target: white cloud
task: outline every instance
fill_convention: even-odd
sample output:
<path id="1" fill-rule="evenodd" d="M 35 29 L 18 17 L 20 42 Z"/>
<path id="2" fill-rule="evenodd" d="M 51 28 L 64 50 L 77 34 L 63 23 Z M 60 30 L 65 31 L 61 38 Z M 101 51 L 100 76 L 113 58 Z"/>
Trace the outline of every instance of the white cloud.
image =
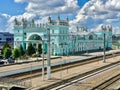
<path id="1" fill-rule="evenodd" d="M 36 20 L 37 25 L 38 24 L 42 23 L 46 24 L 48 21 L 48 17 L 46 16 L 44 17 L 43 17 L 40 19 Z"/>
<path id="2" fill-rule="evenodd" d="M 118 22 L 120 25 L 120 0 L 91 0 L 87 2 L 80 10 L 76 16 L 76 18 L 72 21 L 71 22 L 71 23 L 78 24 L 82 26 L 88 26 L 88 28 L 90 28 L 98 30 L 99 26 L 102 24 L 112 24 L 110 25 L 117 26 L 114 24 L 117 24 L 118 26 Z"/>
<path id="3" fill-rule="evenodd" d="M 6 18 L 6 19 L 12 17 L 10 15 L 6 14 L 2 14 L 0 15 Z"/>
<path id="4" fill-rule="evenodd" d="M 40 18 L 44 16 L 45 19 L 47 17 L 45 16 L 51 15 L 68 14 L 70 14 L 76 15 L 76 17 L 77 18 L 71 21 L 70 22 L 71 27 L 69 28 L 72 30 L 74 29 L 75 31 L 75 27 L 78 25 L 84 26 L 88 26 L 88 28 L 90 28 L 98 30 L 101 24 L 106 24 L 119 23 L 120 17 L 120 1 L 118 0 L 91 0 L 86 3 L 80 10 L 80 7 L 77 5 L 78 1 L 76 0 L 46 0 L 48 1 L 42 0 L 14 0 L 17 2 L 28 2 L 28 6 L 26 8 L 26 13 L 31 15 L 27 15 L 30 16 L 32 15 L 30 14 L 35 14 L 32 16 L 36 17 L 36 16 Z M 38 20 L 41 22 L 45 21 L 45 23 L 47 19 L 43 20 Z M 76 14 L 76 12 L 78 12 L 77 15 Z M 78 10 L 79 8 L 79 12 Z M 25 16 L 24 14 L 23 16 Z"/>
<path id="5" fill-rule="evenodd" d="M 10 22 L 9 23 L 9 19 L 12 17 L 10 15 L 4 14 L 0 14 L 0 32 L 12 32 L 13 27 L 12 26 Z"/>
<path id="6" fill-rule="evenodd" d="M 50 16 L 55 15 L 67 14 L 66 15 L 66 16 L 69 15 L 73 15 L 73 14 L 75 15 L 80 7 L 79 7 L 77 3 L 79 2 L 76 0 L 46 0 L 48 1 L 42 0 L 13 0 L 17 3 L 27 2 L 28 4 L 26 8 L 24 9 L 26 10 L 24 14 L 16 16 L 14 16 L 8 17 L 10 18 L 5 20 L 7 21 L 5 25 L 7 27 L 2 30 L 13 32 L 12 29 L 13 31 L 13 22 L 16 17 L 19 21 L 20 20 L 23 18 L 24 18 L 30 21 L 34 18 L 36 21 L 36 23 L 45 23 L 47 22 L 47 18 L 50 14 Z M 4 17 L 6 17 L 8 16 L 4 14 Z"/>
<path id="7" fill-rule="evenodd" d="M 42 16 L 47 15 L 51 15 L 58 14 L 56 15 L 61 14 L 70 14 L 74 12 L 75 13 L 79 8 L 78 3 L 77 5 L 78 1 L 79 0 L 15 0 L 15 2 L 28 2 L 28 6 L 26 8 L 26 12 L 29 13 L 33 13 L 37 15 L 42 15 Z"/>
<path id="8" fill-rule="evenodd" d="M 25 20 L 30 20 L 36 17 L 36 15 L 31 13 L 24 13 L 23 15 L 13 16 L 11 17 L 9 21 L 12 22 L 13 22 L 16 17 L 18 20 L 22 20 L 22 18 L 27 19 Z"/>
<path id="9" fill-rule="evenodd" d="M 120 27 L 117 26 L 112 28 L 114 29 L 112 30 L 113 34 L 120 34 Z"/>
<path id="10" fill-rule="evenodd" d="M 45 24 L 47 20 L 47 16 L 57 15 L 64 14 L 67 16 L 68 15 L 76 15 L 76 17 L 75 19 L 70 21 L 70 29 L 74 31 L 76 26 L 78 25 L 83 26 L 87 26 L 89 28 L 98 30 L 100 29 L 100 25 L 108 24 L 112 24 L 114 28 L 115 27 L 120 27 L 115 25 L 120 25 L 120 6 L 120 0 L 89 0 L 80 10 L 80 8 L 77 3 L 78 3 L 78 0 L 13 0 L 18 3 L 27 2 L 28 4 L 26 8 L 25 7 L 26 11 L 23 15 L 14 16 L 10 17 L 4 14 L 5 15 L 1 16 L 0 17 L 0 21 L 2 20 L 5 24 L 6 23 L 12 22 L 16 16 L 20 21 L 22 18 L 26 18 L 28 20 L 35 18 L 37 21 L 35 22 L 45 22 Z M 4 20 L 8 20 L 8 22 L 4 22 Z M 115 29 L 118 30 L 120 29 L 120 28 Z M 5 17 L 3 18 L 1 18 L 1 17 Z M 6 24 L 8 25 L 10 24 Z"/>
<path id="11" fill-rule="evenodd" d="M 67 16 L 76 15 L 78 10 L 81 8 L 78 6 L 78 0 L 13 0 L 17 3 L 27 2 L 28 4 L 26 8 L 25 9 L 26 11 L 23 15 L 13 16 L 10 18 L 9 22 L 14 22 L 12 21 L 16 18 L 15 17 L 19 20 L 22 20 L 20 19 L 24 18 L 28 20 L 33 19 L 33 17 L 36 21 L 36 23 L 45 23 L 47 22 L 47 18 L 49 15 L 52 16 L 57 15 L 55 16 L 59 15 L 61 16 L 62 14 Z"/>
<path id="12" fill-rule="evenodd" d="M 102 30 L 102 28 L 100 28 L 104 25 L 102 24 L 100 24 L 96 27 L 91 29 L 91 31 L 97 31 L 95 32 Z"/>

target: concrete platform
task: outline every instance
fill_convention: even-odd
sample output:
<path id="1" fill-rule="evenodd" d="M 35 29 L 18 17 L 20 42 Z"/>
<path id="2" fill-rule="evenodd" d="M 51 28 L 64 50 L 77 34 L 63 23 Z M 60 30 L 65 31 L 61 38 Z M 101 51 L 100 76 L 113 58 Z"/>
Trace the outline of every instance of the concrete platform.
<path id="1" fill-rule="evenodd" d="M 47 80 L 46 75 L 45 76 L 44 81 L 43 81 L 41 76 L 37 77 L 33 79 L 31 77 L 28 81 L 27 79 L 27 82 L 31 82 L 32 86 L 30 89 L 32 90 L 36 90 L 40 88 L 45 87 L 49 85 L 53 84 L 65 79 L 70 78 L 77 75 L 78 74 L 86 72 L 92 70 L 96 68 L 103 67 L 101 66 L 107 65 L 114 62 L 119 61 L 120 56 L 116 57 L 113 58 L 109 59 L 108 59 L 106 63 L 104 63 L 101 61 L 96 62 L 80 66 L 72 68 L 73 69 L 68 69 L 57 72 L 51 74 L 51 80 Z M 0 68 L 0 73 L 3 72 L 5 73 L 3 74 L 7 73 L 7 72 L 12 70 L 12 71 L 20 69 L 24 69 L 28 67 L 31 67 L 43 65 L 42 64 L 41 60 L 39 63 L 37 62 L 28 63 L 16 65 L 9 66 L 3 67 Z M 83 57 L 83 59 L 87 57 L 92 56 L 102 55 L 104 53 L 102 52 L 94 52 L 96 53 L 83 54 L 85 55 L 77 56 L 68 56 L 70 57 L 63 56 L 61 60 L 61 58 L 51 60 L 52 63 L 59 62 L 61 61 L 62 62 L 64 61 L 81 58 L 82 59 Z M 119 50 L 111 50 L 113 51 L 108 51 L 107 53 L 119 52 Z M 46 62 L 45 63 L 46 65 Z"/>
<path id="2" fill-rule="evenodd" d="M 20 69 L 24 69 L 28 67 L 31 67 L 38 66 L 42 65 L 41 59 L 39 62 L 26 63 L 13 65 L 2 67 L 0 67 L 0 74 L 2 72 L 6 73 L 6 72 Z M 81 55 L 73 56 L 62 56 L 62 58 L 51 59 L 51 63 L 54 63 L 64 61 L 78 59 L 83 59 L 87 57 L 101 55 L 103 55 L 103 52 L 93 52 L 95 53 L 90 53 Z M 107 51 L 106 54 L 108 53 L 119 52 L 120 52 L 120 50 L 110 50 L 112 51 Z M 34 61 L 37 59 L 33 58 L 28 60 L 26 61 Z M 44 63 L 47 64 L 46 60 Z"/>
<path id="3" fill-rule="evenodd" d="M 34 62 L 32 62 L 36 59 L 29 59 L 27 63 L 21 63 L 14 65 L 9 65 L 4 67 L 0 67 L 0 77 L 7 76 L 14 74 L 26 72 L 38 69 L 41 69 L 42 67 L 42 61 L 41 60 Z M 69 63 L 77 61 L 79 61 L 94 57 L 99 56 L 100 56 L 104 53 L 102 52 L 95 52 L 93 53 L 85 54 L 78 56 L 80 55 L 74 56 L 62 56 L 62 58 L 54 57 L 50 57 L 55 59 L 51 59 L 51 66 L 54 66 L 60 64 Z M 106 54 L 112 53 L 115 52 L 120 52 L 118 50 L 116 51 L 117 50 L 114 50 L 106 52 Z M 47 62 L 45 60 L 45 67 L 48 67 L 46 66 Z M 30 64 L 29 62 L 30 60 Z"/>
<path id="4" fill-rule="evenodd" d="M 37 77 L 33 79 L 31 79 L 32 85 L 31 90 L 37 90 L 41 88 L 46 87 L 53 84 L 57 83 L 61 81 L 72 77 L 78 75 L 89 71 L 103 66 L 110 64 L 115 62 L 120 61 L 120 56 L 119 56 L 109 59 L 108 58 L 106 63 L 103 63 L 103 61 L 93 62 L 95 63 L 90 63 L 85 65 L 79 66 L 72 68 L 64 70 L 57 72 L 51 74 L 51 80 L 47 80 L 46 76 L 45 74 L 45 78 L 43 82 L 41 75 L 40 77 Z"/>

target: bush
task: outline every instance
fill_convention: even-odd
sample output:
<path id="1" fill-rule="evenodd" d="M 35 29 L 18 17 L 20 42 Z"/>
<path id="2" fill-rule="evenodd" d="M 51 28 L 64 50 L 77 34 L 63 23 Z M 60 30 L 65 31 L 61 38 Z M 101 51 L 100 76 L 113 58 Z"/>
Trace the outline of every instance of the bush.
<path id="1" fill-rule="evenodd" d="M 3 47 L 1 51 L 2 56 L 4 53 L 5 48 L 11 48 L 7 42 L 6 42 Z"/>
<path id="2" fill-rule="evenodd" d="M 28 53 L 26 54 L 30 56 L 35 53 L 35 49 L 32 44 L 33 43 L 29 43 L 26 53 Z"/>
<path id="3" fill-rule="evenodd" d="M 9 58 L 12 54 L 12 50 L 11 49 L 7 47 L 6 49 L 5 47 L 4 54 L 4 58 Z"/>
<path id="4" fill-rule="evenodd" d="M 17 48 L 16 47 L 13 51 L 13 55 L 12 55 L 15 59 L 20 57 L 20 50 Z"/>
<path id="5" fill-rule="evenodd" d="M 25 53 L 25 50 L 24 52 L 23 48 L 21 44 L 19 50 L 20 50 L 20 54 L 22 57 Z"/>

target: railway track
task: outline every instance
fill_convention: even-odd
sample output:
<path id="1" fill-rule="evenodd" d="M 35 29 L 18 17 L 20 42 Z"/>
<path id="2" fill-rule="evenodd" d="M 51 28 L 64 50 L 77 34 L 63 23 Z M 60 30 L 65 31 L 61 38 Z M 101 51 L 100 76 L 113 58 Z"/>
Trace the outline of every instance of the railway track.
<path id="1" fill-rule="evenodd" d="M 92 88 L 91 90 L 107 90 L 107 86 L 108 87 L 114 83 L 115 82 L 119 80 L 120 80 L 120 74 L 117 75 L 109 79 L 98 85 Z M 120 89 L 120 88 L 119 87 L 119 89 Z"/>
<path id="2" fill-rule="evenodd" d="M 68 64 L 65 64 L 61 66 L 62 65 L 60 65 L 53 67 L 52 68 L 51 72 L 53 72 L 51 73 L 63 70 L 68 69 L 82 65 L 89 64 L 87 63 L 97 62 L 103 59 L 103 57 L 99 57 L 97 58 L 93 58 L 89 60 L 86 60 L 72 63 Z M 31 71 L 29 72 L 22 73 L 14 75 L 8 76 L 8 78 L 14 78 L 16 83 L 16 81 L 23 81 L 27 80 L 31 78 L 40 77 L 38 76 L 42 75 L 42 73 L 41 69 L 39 70 L 32 71 L 32 74 Z M 99 68 L 90 72 L 83 73 L 83 74 L 73 77 L 67 80 L 63 80 L 62 80 L 61 84 L 64 83 L 66 83 L 66 81 L 68 82 L 72 80 L 74 80 L 82 76 L 84 76 L 88 74 L 89 73 L 91 73 L 97 70 L 101 69 L 103 68 Z M 105 57 L 107 58 L 105 59 L 112 58 L 113 58 L 113 55 L 109 55 Z M 114 57 L 118 56 L 120 54 L 118 53 L 116 54 L 114 54 Z M 49 90 L 51 87 L 51 85 L 49 89 L 49 85 L 47 90 Z M 46 73 L 46 67 L 45 69 L 45 75 Z M 111 66 L 112 65 L 108 65 L 108 67 Z M 56 87 L 57 83 L 56 85 L 52 85 Z M 44 87 L 41 89 L 46 89 Z M 107 67 L 107 66 L 105 66 L 103 67 Z M 15 82 L 13 81 L 12 81 L 13 83 Z M 115 62 L 114 64 L 116 64 Z"/>
<path id="3" fill-rule="evenodd" d="M 97 57 L 99 58 L 94 58 L 87 60 L 76 62 L 62 65 L 60 65 L 52 67 L 51 73 L 52 71 L 52 73 L 55 72 L 63 70 L 68 69 L 82 65 L 89 64 L 87 63 L 97 62 L 103 59 L 102 57 Z M 7 77 L 13 78 L 17 80 L 25 80 L 31 78 L 40 77 L 38 76 L 42 75 L 42 70 L 40 69 L 38 70 L 32 71 L 32 75 L 31 76 L 31 71 L 29 72 L 22 73 L 14 75 L 9 76 Z M 106 59 L 110 58 L 114 58 L 113 57 L 112 55 L 108 55 L 107 57 L 106 55 Z M 115 54 L 114 57 L 119 55 L 119 53 L 117 54 Z M 45 70 L 45 75 L 47 72 L 46 71 L 46 67 Z"/>
<path id="4" fill-rule="evenodd" d="M 78 83 L 84 80 L 94 76 L 98 74 L 102 73 L 110 69 L 118 66 L 119 64 L 120 66 L 120 61 L 115 63 L 99 68 L 95 69 L 96 70 L 89 71 L 85 73 L 79 75 L 71 78 L 71 79 L 62 80 L 61 84 L 60 82 L 57 84 L 42 88 L 39 90 L 61 90 L 66 87 L 70 87 L 69 86 L 74 84 L 77 83 Z M 94 89 L 94 88 L 91 90 L 103 90 L 101 89 Z"/>

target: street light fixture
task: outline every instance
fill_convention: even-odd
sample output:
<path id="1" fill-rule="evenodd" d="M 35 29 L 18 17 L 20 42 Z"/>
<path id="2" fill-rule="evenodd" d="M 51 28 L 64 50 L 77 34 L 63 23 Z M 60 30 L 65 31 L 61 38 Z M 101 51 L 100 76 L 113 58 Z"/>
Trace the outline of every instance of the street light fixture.
<path id="1" fill-rule="evenodd" d="M 64 52 L 64 48 L 63 47 L 68 45 L 66 42 L 65 43 L 61 43 L 59 44 L 60 46 L 60 55 L 63 56 Z M 63 60 L 61 58 L 61 80 L 62 78 L 62 64 Z M 68 49 L 66 53 L 65 53 L 67 57 L 68 55 Z M 67 74 L 68 72 L 68 67 L 67 69 Z M 62 49 L 63 50 L 61 50 L 61 49 Z M 62 51 L 62 54 L 61 52 Z"/>
<path id="2" fill-rule="evenodd" d="M 75 50 L 74 49 L 74 36 L 73 34 L 71 38 L 72 40 L 72 48 L 73 46 L 72 52 L 73 50 L 72 54 L 74 54 Z"/>
<path id="3" fill-rule="evenodd" d="M 61 62 L 61 73 L 60 76 L 62 80 L 62 57 L 63 53 L 62 55 L 63 51 L 62 48 L 63 50 L 63 43 L 58 44 L 60 45 L 60 50 Z M 62 52 L 61 53 L 61 51 L 62 51 Z"/>
<path id="4" fill-rule="evenodd" d="M 68 44 L 69 43 L 65 43 L 66 49 L 66 59 L 67 61 L 68 53 L 68 46 L 67 48 Z M 66 68 L 67 70 L 67 74 L 68 72 L 68 67 Z M 66 62 L 66 61 L 65 60 L 65 62 Z"/>
<path id="5" fill-rule="evenodd" d="M 47 50 L 48 48 L 47 53 L 47 79 L 49 80 L 51 77 L 50 72 L 51 74 L 51 70 L 50 59 L 50 30 L 51 29 L 47 28 L 47 36 L 48 34 L 47 41 L 48 46 L 47 44 L 48 47 Z"/>
<path id="6" fill-rule="evenodd" d="M 44 80 L 44 40 L 42 40 L 42 44 L 43 46 L 42 51 L 43 55 L 42 58 L 43 56 L 42 61 L 42 80 Z"/>
<path id="7" fill-rule="evenodd" d="M 47 39 L 47 47 L 48 45 L 47 50 L 47 79 L 48 81 L 51 77 L 51 68 L 50 55 L 50 30 L 51 29 L 47 28 L 47 36 L 48 34 Z M 42 50 L 43 54 L 42 65 L 42 80 L 44 80 L 44 41 L 46 40 L 42 40 L 43 46 L 43 50 L 42 48 L 43 52 Z M 46 36 L 46 35 L 45 34 L 45 36 Z"/>
<path id="8" fill-rule="evenodd" d="M 32 63 L 30 63 L 31 67 L 30 74 L 31 75 L 30 82 L 31 88 L 32 86 Z"/>
<path id="9" fill-rule="evenodd" d="M 104 32 L 104 52 L 103 61 L 105 64 L 106 60 L 105 51 L 106 51 L 105 40 L 106 40 L 105 37 L 106 36 Z"/>
<path id="10" fill-rule="evenodd" d="M 105 44 L 106 38 L 105 32 L 106 30 L 106 26 L 102 27 L 104 26 L 101 27 L 104 32 L 103 43 L 104 44 L 103 47 L 103 55 L 104 53 L 103 57 L 103 61 L 105 64 L 106 60 L 106 56 L 105 54 L 106 48 Z"/>

